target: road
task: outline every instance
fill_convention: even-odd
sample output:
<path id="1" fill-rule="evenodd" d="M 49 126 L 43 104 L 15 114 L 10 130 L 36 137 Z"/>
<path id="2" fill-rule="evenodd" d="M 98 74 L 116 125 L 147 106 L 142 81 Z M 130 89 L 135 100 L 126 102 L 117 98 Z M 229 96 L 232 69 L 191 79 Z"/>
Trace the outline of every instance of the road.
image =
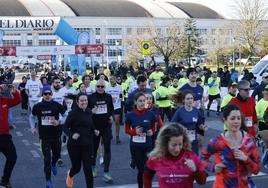
<path id="1" fill-rule="evenodd" d="M 21 115 L 19 106 L 14 109 L 14 120 L 16 128 L 11 131 L 15 145 L 17 149 L 18 159 L 15 168 L 13 172 L 11 181 L 14 188 L 40 188 L 45 187 L 45 180 L 43 172 L 43 164 L 41 152 L 40 150 L 38 137 L 32 135 L 29 129 L 28 118 L 26 115 Z M 120 145 L 116 145 L 114 139 L 112 142 L 112 158 L 110 171 L 114 181 L 112 185 L 104 183 L 102 179 L 102 174 L 103 170 L 102 166 L 97 165 L 98 172 L 98 176 L 95 180 L 94 185 L 98 188 L 122 188 L 126 187 L 131 188 L 137 187 L 136 182 L 136 171 L 130 169 L 129 164 L 130 155 L 129 152 L 129 138 L 124 134 L 123 127 L 121 127 L 121 136 L 122 142 Z M 66 145 L 62 145 L 62 157 L 64 162 L 64 166 L 59 168 L 59 172 L 57 176 L 52 178 L 55 188 L 65 188 L 65 181 L 66 173 L 70 167 L 70 162 L 66 148 Z M 208 120 L 209 129 L 206 135 L 206 144 L 210 138 L 220 133 L 222 129 L 222 124 L 216 116 L 213 113 Z M 255 181 L 259 188 L 265 188 L 268 182 L 268 171 L 262 169 L 261 174 L 254 178 Z M 74 188 L 82 188 L 86 187 L 82 170 L 78 175 L 74 177 Z M 208 183 L 204 186 L 195 185 L 195 187 L 206 188 L 210 188 L 215 177 L 212 174 L 208 179 Z M 0 154 L 0 168 L 3 169 L 3 163 L 4 157 Z M 158 187 L 155 182 L 155 187 Z"/>

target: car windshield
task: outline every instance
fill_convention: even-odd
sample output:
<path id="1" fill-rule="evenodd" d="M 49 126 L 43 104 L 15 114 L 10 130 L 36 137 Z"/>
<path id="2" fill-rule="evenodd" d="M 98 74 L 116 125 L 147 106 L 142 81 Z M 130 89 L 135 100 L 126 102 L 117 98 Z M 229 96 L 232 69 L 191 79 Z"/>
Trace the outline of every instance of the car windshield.
<path id="1" fill-rule="evenodd" d="M 254 66 L 254 67 L 252 71 L 253 74 L 258 74 L 266 65 L 267 63 L 268 65 L 268 60 L 263 60 L 259 62 Z"/>

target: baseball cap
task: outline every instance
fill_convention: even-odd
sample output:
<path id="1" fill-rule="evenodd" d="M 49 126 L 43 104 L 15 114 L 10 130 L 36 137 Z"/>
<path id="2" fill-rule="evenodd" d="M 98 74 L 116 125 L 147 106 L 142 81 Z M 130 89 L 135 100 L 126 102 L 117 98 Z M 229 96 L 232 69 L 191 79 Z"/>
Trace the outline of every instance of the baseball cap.
<path id="1" fill-rule="evenodd" d="M 44 86 L 42 90 L 42 96 L 44 93 L 51 92 L 52 93 L 51 87 L 49 86 Z"/>

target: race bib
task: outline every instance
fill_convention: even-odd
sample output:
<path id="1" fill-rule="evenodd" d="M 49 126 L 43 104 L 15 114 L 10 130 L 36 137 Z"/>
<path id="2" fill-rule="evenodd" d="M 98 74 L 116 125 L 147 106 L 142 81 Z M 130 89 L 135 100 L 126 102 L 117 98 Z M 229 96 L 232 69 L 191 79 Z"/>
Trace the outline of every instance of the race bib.
<path id="1" fill-rule="evenodd" d="M 41 119 L 41 125 L 44 126 L 52 126 L 53 124 L 53 120 L 54 122 L 55 118 L 54 116 L 42 116 Z"/>
<path id="2" fill-rule="evenodd" d="M 65 102 L 68 110 L 71 110 L 73 102 L 73 100 L 69 99 L 65 99 Z"/>
<path id="3" fill-rule="evenodd" d="M 105 114 L 108 112 L 107 108 L 107 104 L 101 104 L 103 105 L 98 105 L 97 107 L 96 114 Z"/>
<path id="4" fill-rule="evenodd" d="M 187 133 L 188 138 L 191 143 L 193 141 L 196 140 L 196 131 L 194 130 L 188 130 Z"/>
<path id="5" fill-rule="evenodd" d="M 245 117 L 245 123 L 246 127 L 252 127 L 253 126 L 253 122 L 252 117 Z"/>
<path id="6" fill-rule="evenodd" d="M 132 137 L 132 141 L 135 143 L 146 143 L 146 135 L 140 135 L 138 136 L 134 136 Z"/>

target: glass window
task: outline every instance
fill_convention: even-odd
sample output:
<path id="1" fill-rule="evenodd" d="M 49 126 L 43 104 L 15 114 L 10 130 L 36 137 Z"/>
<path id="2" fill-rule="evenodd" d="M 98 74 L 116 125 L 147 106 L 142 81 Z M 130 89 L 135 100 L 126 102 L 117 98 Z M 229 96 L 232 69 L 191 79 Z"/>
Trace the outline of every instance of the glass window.
<path id="1" fill-rule="evenodd" d="M 127 28 L 127 32 L 128 36 L 130 34 L 132 34 L 132 28 Z"/>
<path id="2" fill-rule="evenodd" d="M 110 35 L 122 35 L 122 28 L 107 28 L 107 34 Z"/>
<path id="3" fill-rule="evenodd" d="M 21 40 L 3 40 L 3 46 L 21 46 Z"/>
<path id="4" fill-rule="evenodd" d="M 122 44 L 122 39 L 108 39 L 108 45 L 113 46 L 121 46 Z"/>
<path id="5" fill-rule="evenodd" d="M 101 28 L 100 30 L 100 28 L 96 28 L 95 31 L 96 35 L 100 35 Z"/>
<path id="6" fill-rule="evenodd" d="M 101 42 L 101 40 L 100 39 L 96 39 L 96 44 L 100 44 Z"/>

